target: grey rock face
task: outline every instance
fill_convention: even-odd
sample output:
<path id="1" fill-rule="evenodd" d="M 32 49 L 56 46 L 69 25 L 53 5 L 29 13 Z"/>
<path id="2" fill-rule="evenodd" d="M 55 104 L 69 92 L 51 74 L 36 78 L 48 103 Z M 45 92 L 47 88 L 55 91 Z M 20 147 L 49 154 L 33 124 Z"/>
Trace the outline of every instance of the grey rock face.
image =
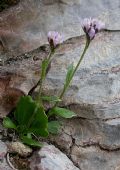
<path id="1" fill-rule="evenodd" d="M 120 154 L 119 150 L 120 148 L 120 125 L 119 116 L 120 118 L 119 103 L 120 105 L 119 98 L 120 93 L 119 86 L 120 75 L 119 72 L 119 60 L 120 52 L 119 48 L 120 40 L 120 33 L 100 33 L 91 44 L 89 49 L 86 54 L 81 66 L 77 72 L 71 85 L 68 91 L 64 97 L 64 102 L 60 105 L 65 105 L 78 114 L 76 119 L 68 120 L 63 123 L 63 128 L 61 134 L 56 138 L 54 137 L 55 142 L 61 149 L 65 149 L 67 153 L 71 156 L 74 162 L 79 164 L 79 168 L 86 170 L 93 169 L 91 170 L 101 169 L 105 170 L 119 168 L 119 161 L 116 157 L 115 153 Z M 63 80 L 65 76 L 67 66 L 72 62 L 76 65 L 76 61 L 79 59 L 79 55 L 83 49 L 83 45 L 78 44 L 76 46 L 71 39 L 71 43 L 74 44 L 73 48 L 66 50 L 66 52 L 60 55 L 56 55 L 56 57 L 49 73 L 44 87 L 46 92 L 47 90 L 51 94 L 55 94 L 62 89 L 63 85 Z M 71 145 L 68 150 L 68 146 L 66 143 L 67 139 Z M 111 159 L 107 159 L 108 151 L 111 156 Z M 61 139 L 64 139 L 64 145 L 60 143 Z M 81 38 L 81 43 L 85 44 L 84 42 Z M 78 150 L 73 152 L 74 148 Z M 53 141 L 53 138 L 50 140 Z"/>
<path id="2" fill-rule="evenodd" d="M 119 117 L 119 98 L 120 92 L 119 83 L 120 79 L 119 70 L 119 60 L 120 52 L 119 48 L 120 38 L 120 33 L 100 33 L 92 42 L 81 64 L 81 65 L 76 74 L 67 93 L 64 98 L 64 105 L 70 105 L 71 109 L 76 111 L 79 117 L 87 118 L 92 119 L 96 118 L 105 119 Z M 76 39 L 71 40 L 71 47 L 64 52 L 59 55 L 56 54 L 56 56 L 54 60 L 50 71 L 47 77 L 47 80 L 45 85 L 45 89 L 49 89 L 50 92 L 59 91 L 63 86 L 63 79 L 65 79 L 65 75 L 67 71 L 67 67 L 73 62 L 75 66 L 79 58 L 79 57 L 83 50 L 84 46 L 84 41 L 81 37 L 80 41 L 74 40 Z M 89 109 L 89 114 L 87 113 Z M 67 44 L 66 47 L 67 48 Z"/>
<path id="3" fill-rule="evenodd" d="M 0 169 L 2 170 L 6 169 L 4 170 L 12 170 L 8 165 L 6 161 L 6 158 L 7 148 L 6 144 L 1 141 L 0 142 Z"/>
<path id="4" fill-rule="evenodd" d="M 87 170 L 119 170 L 120 166 L 119 160 L 120 154 L 120 152 L 118 151 L 112 152 L 110 153 L 100 149 L 97 147 L 91 146 L 89 147 L 84 148 L 82 147 L 74 147 L 72 151 L 72 154 L 71 154 L 74 161 L 80 165 L 78 166 L 82 168 L 80 169 Z"/>
<path id="5" fill-rule="evenodd" d="M 119 0 L 112 1 L 112 0 L 91 1 L 87 0 L 86 1 L 78 0 L 68 0 L 70 1 L 64 0 L 33 0 L 25 1 L 27 0 L 22 0 L 19 4 L 4 11 L 0 15 L 0 39 L 1 49 L 10 53 L 9 55 L 13 54 L 16 55 L 32 50 L 47 42 L 46 35 L 49 30 L 55 30 L 63 33 L 65 39 L 83 34 L 80 24 L 82 18 L 89 17 L 97 17 L 102 19 L 106 23 L 106 27 L 112 29 L 119 29 L 120 22 L 119 20 L 120 14 L 119 12 L 120 8 L 120 4 Z"/>
<path id="6" fill-rule="evenodd" d="M 68 157 L 55 147 L 56 146 L 50 145 L 45 145 L 39 152 L 35 153 L 31 159 L 30 164 L 30 166 L 31 170 L 36 170 L 34 169 L 43 170 L 80 170 L 76 167 L 75 167 Z"/>
<path id="7" fill-rule="evenodd" d="M 39 79 L 40 67 L 41 60 L 48 54 L 48 47 L 44 46 L 24 55 L 18 56 L 16 57 L 16 55 L 32 50 L 46 43 L 47 41 L 46 35 L 49 30 L 55 30 L 63 32 L 65 39 L 72 38 L 64 42 L 64 43 L 56 52 L 55 57 L 52 63 L 50 71 L 43 87 L 44 93 L 48 95 L 56 95 L 61 91 L 67 70 L 68 65 L 72 63 L 76 64 L 83 50 L 85 43 L 85 36 L 79 36 L 83 34 L 82 29 L 80 29 L 80 22 L 81 18 L 91 16 L 100 18 L 106 22 L 106 27 L 110 29 L 120 29 L 119 11 L 120 9 L 120 4 L 119 0 L 84 1 L 76 0 L 45 0 L 37 1 L 30 0 L 28 5 L 28 1 L 22 0 L 20 4 L 1 13 L 0 20 L 0 37 L 1 45 L 0 49 L 1 53 L 0 58 L 2 62 L 0 62 L 0 117 L 4 117 L 12 108 L 15 103 L 16 99 L 22 95 L 27 93 Z M 72 82 L 68 91 L 65 96 L 61 105 L 67 106 L 77 114 L 77 118 L 69 120 L 62 120 L 62 128 L 60 133 L 57 137 L 53 136 L 49 140 L 65 151 L 79 168 L 83 170 L 119 170 L 120 166 L 119 160 L 120 154 L 120 71 L 120 32 L 100 32 L 91 43 L 83 61 Z M 55 168 L 56 161 L 58 168 L 66 168 L 66 162 L 60 163 L 64 159 L 69 162 L 71 168 L 75 168 L 68 158 L 59 151 L 56 157 L 56 147 L 49 145 L 39 152 L 39 156 L 43 155 L 47 158 L 41 158 L 41 164 L 38 159 L 38 166 L 39 166 L 51 169 Z M 12 103 L 6 102 L 6 96 L 14 99 Z M 55 155 L 55 163 L 53 159 L 53 158 Z M 11 58 L 11 54 L 15 56 Z M 32 164 L 31 168 L 35 168 Z M 55 150 L 55 153 L 51 152 Z"/>
<path id="8" fill-rule="evenodd" d="M 61 133 L 57 137 L 53 137 L 49 140 L 55 143 L 59 148 L 64 150 L 71 158 L 76 165 L 77 163 L 80 169 L 87 170 L 91 169 L 96 170 L 97 166 L 102 162 L 104 162 L 103 169 L 108 170 L 108 169 L 112 170 L 119 166 L 119 162 L 115 154 L 116 152 L 119 156 L 120 141 L 120 137 L 119 133 L 120 129 L 120 123 L 119 119 L 120 115 L 119 108 L 119 78 L 120 80 L 119 71 L 119 59 L 120 53 L 119 49 L 120 39 L 120 32 L 100 32 L 95 38 L 92 42 L 79 69 L 76 74 L 74 78 L 68 91 L 64 97 L 62 105 L 66 106 L 77 113 L 77 118 L 65 121 L 64 119 Z M 43 58 L 48 54 L 47 49 L 44 50 L 40 48 L 32 52 L 25 55 L 20 56 L 9 64 L 9 59 L 5 61 L 5 65 L 1 67 L 1 74 L 4 77 L 10 76 L 10 79 L 7 88 L 16 88 L 26 93 L 29 91 L 32 86 L 36 83 L 39 78 L 39 66 L 41 62 L 41 58 Z M 64 81 L 68 66 L 72 61 L 75 66 L 84 47 L 85 41 L 85 37 L 77 37 L 68 40 L 57 50 L 50 71 L 44 84 L 43 89 L 44 93 L 48 95 L 52 95 L 56 94 L 60 92 L 63 86 L 63 79 Z M 108 151 L 111 156 L 111 159 L 107 159 Z M 11 73 L 8 75 L 3 75 L 7 72 Z M 99 149 L 99 153 L 97 156 L 97 147 Z M 89 151 L 93 155 L 89 157 Z M 5 86 L 6 82 L 7 81 L 3 81 Z M 1 85 L 1 89 L 3 89 L 3 85 Z M 4 108 L 4 105 L 0 107 Z M 97 163 L 93 163 L 97 160 Z M 105 155 L 103 158 L 103 153 Z M 84 150 L 86 153 L 85 155 Z"/>

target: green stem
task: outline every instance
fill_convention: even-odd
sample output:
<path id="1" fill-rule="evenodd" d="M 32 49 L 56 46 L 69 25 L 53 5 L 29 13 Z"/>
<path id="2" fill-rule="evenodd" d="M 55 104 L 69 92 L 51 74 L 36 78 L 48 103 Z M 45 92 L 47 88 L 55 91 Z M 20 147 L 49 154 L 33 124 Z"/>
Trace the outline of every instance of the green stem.
<path id="1" fill-rule="evenodd" d="M 64 95 L 69 86 L 71 81 L 75 74 L 79 66 L 82 61 L 87 50 L 89 46 L 90 42 L 90 41 L 86 36 L 86 44 L 82 54 L 74 70 L 70 80 L 66 86 L 65 85 L 59 97 L 61 100 Z M 54 109 L 55 105 L 56 107 L 59 102 L 56 102 L 54 106 L 53 107 Z"/>
<path id="2" fill-rule="evenodd" d="M 42 85 L 43 85 L 43 80 L 45 80 L 46 77 L 44 79 L 42 78 L 42 75 L 39 81 L 39 91 L 38 91 L 38 99 L 37 99 L 40 105 L 42 105 L 41 94 L 42 93 Z M 47 68 L 48 68 L 49 64 L 50 63 L 52 56 L 54 54 L 55 50 L 51 50 L 47 58 L 48 61 L 48 65 L 46 69 L 47 71 Z M 45 75 L 45 76 L 47 76 Z"/>

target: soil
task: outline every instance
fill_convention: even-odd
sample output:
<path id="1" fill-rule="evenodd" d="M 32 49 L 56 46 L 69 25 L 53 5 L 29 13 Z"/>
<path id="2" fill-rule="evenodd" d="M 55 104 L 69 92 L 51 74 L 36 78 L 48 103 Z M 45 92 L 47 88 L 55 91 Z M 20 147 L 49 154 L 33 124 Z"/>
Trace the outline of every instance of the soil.
<path id="1" fill-rule="evenodd" d="M 10 157 L 9 161 L 11 162 L 14 167 L 15 168 L 21 170 L 30 170 L 29 165 L 29 163 L 28 158 L 22 158 L 18 155 L 15 155 L 11 154 Z"/>

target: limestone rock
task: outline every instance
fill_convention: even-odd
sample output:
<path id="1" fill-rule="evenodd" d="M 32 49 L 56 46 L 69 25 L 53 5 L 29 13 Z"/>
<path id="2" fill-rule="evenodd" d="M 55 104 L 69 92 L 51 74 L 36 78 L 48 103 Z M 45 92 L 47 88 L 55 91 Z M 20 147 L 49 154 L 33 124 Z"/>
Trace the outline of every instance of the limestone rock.
<path id="1" fill-rule="evenodd" d="M 0 109 L 0 117 L 2 118 L 6 116 L 16 105 L 20 97 L 20 96 L 28 94 L 29 90 L 36 84 L 39 79 L 40 73 L 40 64 L 43 58 L 46 57 L 48 53 L 47 50 L 41 50 L 41 48 L 36 50 L 33 51 L 33 52 L 26 54 L 25 54 L 16 58 L 11 57 L 6 58 L 4 62 L 4 65 L 0 66 L 0 104 L 1 102 Z"/>
<path id="2" fill-rule="evenodd" d="M 7 146 L 10 153 L 16 153 L 20 155 L 21 156 L 25 157 L 29 156 L 32 152 L 32 149 L 26 145 L 22 144 L 24 143 L 18 142 L 12 142 L 7 145 Z"/>
<path id="3" fill-rule="evenodd" d="M 0 169 L 2 170 L 6 169 L 4 170 L 12 170 L 9 166 L 6 161 L 7 147 L 5 143 L 1 141 L 0 142 Z"/>
<path id="4" fill-rule="evenodd" d="M 84 33 L 80 27 L 80 19 L 86 17 L 97 17 L 105 21 L 107 29 L 120 29 L 119 11 L 120 9 L 119 0 L 114 1 L 112 0 L 91 1 L 69 0 L 42 0 L 30 1 L 23 0 L 18 5 L 0 13 L 0 52 L 1 50 L 0 59 L 0 117 L 7 115 L 12 108 L 9 102 L 5 102 L 5 97 L 8 93 L 11 97 L 14 91 L 18 98 L 22 95 L 27 94 L 32 87 L 36 84 L 39 79 L 40 73 L 40 66 L 42 59 L 46 57 L 48 53 L 48 46 L 43 44 L 47 43 L 47 39 L 46 35 L 49 30 L 56 30 L 64 33 L 65 41 L 56 52 L 55 57 L 51 65 L 51 69 L 44 84 L 43 89 L 44 93 L 48 95 L 56 95 L 61 91 L 67 70 L 68 65 L 72 63 L 76 64 L 83 50 L 85 43 L 85 36 L 80 36 Z M 77 118 L 69 120 L 63 120 L 62 130 L 57 137 L 51 137 L 50 140 L 57 146 L 65 151 L 66 153 L 79 168 L 83 170 L 118 170 L 120 166 L 119 162 L 120 152 L 120 69 L 120 32 L 100 32 L 91 43 L 89 48 L 81 65 L 74 78 L 68 91 L 64 97 L 61 106 L 67 106 L 77 114 Z M 51 170 L 56 167 L 56 162 L 58 168 L 63 169 L 67 166 L 72 169 L 76 168 L 68 158 L 53 146 L 48 145 L 41 149 L 37 154 L 38 160 L 34 154 L 34 163 L 30 166 L 34 170 L 36 163 L 39 168 L 45 168 Z M 16 97 L 14 103 L 16 106 Z M 66 165 L 65 159 L 68 163 Z M 24 53 L 24 55 L 18 55 Z M 31 49 L 32 51 L 28 53 Z"/>
<path id="5" fill-rule="evenodd" d="M 30 165 L 31 170 L 36 170 L 34 169 L 43 170 L 79 170 L 79 168 L 75 167 L 70 159 L 64 154 L 54 146 L 52 145 L 46 145 L 38 152 L 34 153 L 33 157 L 31 158 Z"/>
<path id="6" fill-rule="evenodd" d="M 89 17 L 97 17 L 102 19 L 106 23 L 106 27 L 112 29 L 119 29 L 120 22 L 119 19 L 120 15 L 119 11 L 120 9 L 119 4 L 119 0 L 114 0 L 116 1 L 110 0 L 93 1 L 85 0 L 87 1 L 79 0 L 35 0 L 37 1 L 31 0 L 27 1 L 23 0 L 16 5 L 0 13 L 0 45 L 4 52 L 9 52 L 9 55 L 16 55 L 27 52 L 36 48 L 46 43 L 47 39 L 46 35 L 49 30 L 55 30 L 63 33 L 65 39 L 83 34 L 80 24 L 82 18 Z"/>
<path id="7" fill-rule="evenodd" d="M 80 169 L 87 170 L 119 170 L 120 166 L 119 158 L 120 156 L 120 151 L 115 151 L 110 153 L 107 151 L 102 150 L 98 147 L 93 146 L 84 148 L 75 146 L 76 147 L 73 147 L 71 155 L 72 155 L 72 160 L 76 162 L 80 168 Z"/>
<path id="8" fill-rule="evenodd" d="M 120 113 L 119 102 L 119 81 L 120 77 L 119 70 L 119 57 L 120 53 L 119 49 L 120 39 L 120 32 L 100 32 L 95 38 L 92 42 L 79 69 L 76 74 L 74 78 L 68 91 L 64 97 L 62 105 L 68 106 L 69 108 L 77 113 L 77 119 L 74 119 L 63 121 L 63 132 L 56 138 L 50 140 L 58 145 L 60 148 L 65 150 L 68 155 L 71 156 L 71 150 L 74 146 L 78 146 L 78 150 L 83 147 L 91 146 L 96 146 L 100 147 L 105 150 L 108 150 L 111 155 L 116 150 L 120 148 L 120 138 L 119 131 L 120 127 L 119 120 Z M 41 59 L 45 57 L 48 53 L 48 47 L 42 47 L 32 52 L 18 57 L 11 61 L 10 58 L 6 58 L 5 65 L 1 67 L 1 76 L 6 72 L 10 73 L 11 78 L 7 87 L 16 88 L 27 94 L 31 87 L 37 82 L 39 78 L 40 68 Z M 63 82 L 68 65 L 72 62 L 76 64 L 80 54 L 84 47 L 85 41 L 85 37 L 81 36 L 83 37 L 78 37 L 67 40 L 56 52 L 55 57 L 52 63 L 50 71 L 47 76 L 47 79 L 43 87 L 44 92 L 48 95 L 55 94 L 59 93 L 63 86 Z M 111 164 L 108 162 L 103 166 L 107 169 L 110 169 Z M 91 164 L 95 165 L 94 164 L 94 159 L 90 158 Z M 112 160 L 114 161 L 116 158 L 113 154 Z M 83 160 L 83 167 L 87 167 L 84 165 L 86 164 Z M 0 88 L 4 90 L 3 86 Z M 5 75 L 6 78 L 9 75 Z M 95 167 L 92 170 L 96 170 Z M 77 156 L 75 154 L 75 159 Z M 6 84 L 6 81 L 3 82 Z M 73 162 L 77 163 L 76 161 Z M 79 165 L 80 168 L 80 162 Z"/>

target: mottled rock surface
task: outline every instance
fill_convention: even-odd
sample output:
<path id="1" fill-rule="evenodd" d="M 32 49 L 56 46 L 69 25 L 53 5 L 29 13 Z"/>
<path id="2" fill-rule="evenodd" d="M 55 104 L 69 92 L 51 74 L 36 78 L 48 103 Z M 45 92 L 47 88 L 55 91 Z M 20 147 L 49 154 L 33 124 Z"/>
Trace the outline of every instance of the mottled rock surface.
<path id="1" fill-rule="evenodd" d="M 111 152 L 111 153 L 100 149 L 99 147 L 93 146 L 82 148 L 84 147 L 80 147 L 74 146 L 71 154 L 73 161 L 75 161 L 77 163 L 81 170 L 119 170 L 120 168 L 120 164 L 119 159 L 120 155 L 120 151 L 115 151 Z"/>
<path id="2" fill-rule="evenodd" d="M 112 170 L 118 166 L 119 166 L 119 162 L 116 158 L 115 153 L 120 154 L 119 150 L 120 146 L 120 137 L 119 133 L 120 129 L 120 123 L 119 119 L 120 115 L 119 100 L 119 93 L 120 89 L 119 86 L 120 76 L 119 72 L 120 68 L 119 64 L 120 56 L 119 46 L 120 42 L 120 32 L 100 32 L 92 42 L 80 67 L 75 76 L 67 93 L 64 97 L 64 101 L 60 104 L 66 106 L 77 113 L 77 118 L 65 121 L 63 121 L 63 130 L 57 137 L 52 137 L 50 140 L 60 148 L 64 150 L 71 158 L 75 164 L 78 164 L 78 167 L 84 170 L 89 170 L 89 167 L 94 170 L 95 170 L 98 165 L 94 163 L 96 159 L 100 165 L 103 158 L 103 153 L 105 153 L 104 161 L 103 170 L 107 170 L 108 169 Z M 42 47 L 30 53 L 27 53 L 16 58 L 6 58 L 4 66 L 1 66 L 1 77 L 4 78 L 10 77 L 10 81 L 6 88 L 14 88 L 22 92 L 27 94 L 30 89 L 36 83 L 39 78 L 39 74 L 40 70 L 39 66 L 41 62 L 41 59 L 45 57 L 48 53 L 48 47 Z M 81 36 L 67 40 L 61 47 L 57 50 L 56 55 L 52 63 L 51 69 L 47 76 L 47 79 L 44 85 L 44 91 L 47 95 L 56 94 L 61 90 L 63 86 L 63 82 L 68 65 L 72 62 L 76 64 L 80 54 L 84 47 L 85 41 L 85 37 Z M 84 155 L 84 147 L 86 152 L 86 153 L 90 150 L 93 155 L 89 157 L 88 154 Z M 106 158 L 108 151 L 111 155 L 111 159 Z M 99 154 L 96 158 L 97 153 L 97 148 L 99 148 Z M 83 153 L 81 152 L 80 148 L 83 148 Z M 3 116 L 3 112 L 1 112 L 1 116 Z M 77 151 L 73 149 L 77 147 Z M 5 107 L 1 105 L 2 109 Z M 111 168 L 111 161 L 113 162 Z M 8 112 L 5 112 L 6 115 Z"/>
<path id="3" fill-rule="evenodd" d="M 29 0 L 29 6 L 27 1 L 23 0 L 17 5 L 0 14 L 0 25 L 1 45 L 0 49 L 1 53 L 0 58 L 0 112 L 0 117 L 4 117 L 15 106 L 17 101 L 20 96 L 28 93 L 29 91 L 37 82 L 39 78 L 41 60 L 48 54 L 48 46 L 43 44 L 47 43 L 46 33 L 50 30 L 57 30 L 64 33 L 65 40 L 67 39 L 56 52 L 55 57 L 52 63 L 51 68 L 44 85 L 44 93 L 48 95 L 59 93 L 61 91 L 67 70 L 68 65 L 72 63 L 76 64 L 83 49 L 85 44 L 85 37 L 80 35 L 84 34 L 80 29 L 80 25 L 78 21 L 87 16 L 94 16 L 99 17 L 107 23 L 106 27 L 110 29 L 119 29 L 120 27 L 119 16 L 120 4 L 119 0 L 114 1 L 110 0 L 105 1 L 103 0 L 98 2 L 94 1 L 62 0 L 60 1 L 56 0 L 35 1 Z M 60 133 L 57 137 L 53 136 L 49 140 L 66 153 L 74 163 L 76 165 L 82 170 L 119 170 L 120 166 L 119 158 L 120 156 L 120 78 L 120 32 L 107 32 L 103 31 L 97 35 L 90 45 L 83 61 L 72 82 L 70 87 L 61 104 L 69 108 L 77 113 L 77 117 L 70 120 L 62 120 L 62 128 Z M 52 166 L 48 160 L 46 166 Z M 42 158 L 43 164 L 48 159 Z M 25 52 L 27 52 L 24 55 L 17 55 Z M 43 149 L 44 153 L 49 153 L 48 152 Z M 29 50 L 34 50 L 30 52 L 28 52 Z M 52 145 L 50 148 L 54 148 Z M 56 165 L 59 167 L 62 165 Z"/>
<path id="4" fill-rule="evenodd" d="M 7 147 L 5 143 L 1 141 L 0 142 L 0 170 L 12 170 L 7 163 L 6 160 Z"/>
<path id="5" fill-rule="evenodd" d="M 83 32 L 80 26 L 81 19 L 85 17 L 98 17 L 102 19 L 106 23 L 106 27 L 112 29 L 118 29 L 120 24 L 120 20 L 119 19 L 120 15 L 119 10 L 120 12 L 120 1 L 118 0 L 113 1 L 113 0 L 90 1 L 88 0 L 85 1 L 83 0 L 34 0 L 25 1 L 27 0 L 21 0 L 18 4 L 1 13 L 0 14 L 0 43 L 2 51 L 9 51 L 9 55 L 14 54 L 12 55 L 17 55 L 34 49 L 47 42 L 46 34 L 50 30 L 55 30 L 59 31 L 63 33 L 65 39 L 72 37 L 78 36 L 83 33 Z"/>
<path id="6" fill-rule="evenodd" d="M 80 170 L 75 166 L 73 164 L 71 160 L 70 162 L 70 159 L 58 149 L 55 146 L 51 145 L 46 145 L 38 152 L 34 153 L 34 154 L 31 159 L 30 164 L 30 166 L 31 170 L 39 169 L 40 170 Z"/>

